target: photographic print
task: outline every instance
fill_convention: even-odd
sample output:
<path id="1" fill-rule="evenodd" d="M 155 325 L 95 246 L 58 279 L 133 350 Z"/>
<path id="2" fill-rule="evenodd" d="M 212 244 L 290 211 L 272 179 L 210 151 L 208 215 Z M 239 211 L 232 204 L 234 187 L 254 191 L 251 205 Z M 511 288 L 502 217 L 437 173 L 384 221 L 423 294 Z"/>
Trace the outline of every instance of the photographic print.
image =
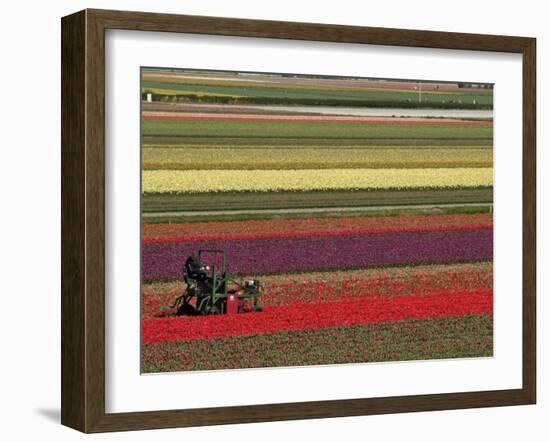
<path id="1" fill-rule="evenodd" d="M 485 357 L 493 356 L 493 84 L 431 79 L 400 79 L 143 67 L 141 73 L 141 373 L 148 373 Z"/>

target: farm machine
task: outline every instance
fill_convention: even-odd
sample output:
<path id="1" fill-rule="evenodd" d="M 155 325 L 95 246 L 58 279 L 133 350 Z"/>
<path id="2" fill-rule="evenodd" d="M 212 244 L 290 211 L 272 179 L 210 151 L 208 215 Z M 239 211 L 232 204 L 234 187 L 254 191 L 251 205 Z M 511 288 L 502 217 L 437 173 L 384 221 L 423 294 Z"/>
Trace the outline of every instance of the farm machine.
<path id="1" fill-rule="evenodd" d="M 183 293 L 175 299 L 172 308 L 176 308 L 176 315 L 198 315 L 231 314 L 262 311 L 260 300 L 263 290 L 260 281 L 252 279 L 240 279 L 226 272 L 226 261 L 225 250 L 199 250 L 195 253 L 200 264 L 201 278 L 189 274 L 185 265 L 183 271 L 183 277 L 186 287 Z M 203 260 L 204 256 L 210 264 L 204 265 Z"/>

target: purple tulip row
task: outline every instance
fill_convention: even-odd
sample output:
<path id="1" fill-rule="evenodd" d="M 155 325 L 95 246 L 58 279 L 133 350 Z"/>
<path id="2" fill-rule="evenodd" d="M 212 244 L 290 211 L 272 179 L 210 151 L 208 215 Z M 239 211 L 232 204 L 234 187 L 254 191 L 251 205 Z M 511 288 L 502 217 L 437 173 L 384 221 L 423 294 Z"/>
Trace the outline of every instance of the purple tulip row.
<path id="1" fill-rule="evenodd" d="M 287 272 L 305 270 L 375 266 L 411 263 L 456 261 L 492 258 L 492 228 L 474 230 L 431 232 L 397 233 L 373 235 L 351 235 L 317 238 L 240 240 L 224 241 L 190 242 L 145 245 L 143 249 L 142 266 L 144 280 L 180 278 L 184 261 L 191 251 L 197 249 L 220 249 L 226 251 L 228 272 L 242 274 Z"/>
<path id="2" fill-rule="evenodd" d="M 367 235 L 349 235 L 322 237 L 187 242 L 142 245 L 142 277 L 144 281 L 166 279 L 181 278 L 184 262 L 194 249 L 217 249 L 226 251 L 227 272 L 238 274 L 271 273 L 352 268 L 360 267 L 489 259 L 493 258 L 493 228 L 482 229 L 427 232 L 407 232 Z"/>

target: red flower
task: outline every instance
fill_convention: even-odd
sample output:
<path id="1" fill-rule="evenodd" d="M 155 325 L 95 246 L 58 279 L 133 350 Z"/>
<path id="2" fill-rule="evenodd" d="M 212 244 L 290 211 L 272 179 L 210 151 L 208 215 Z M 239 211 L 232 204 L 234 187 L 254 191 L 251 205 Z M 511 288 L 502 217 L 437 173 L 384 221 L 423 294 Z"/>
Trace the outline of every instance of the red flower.
<path id="1" fill-rule="evenodd" d="M 266 307 L 263 313 L 198 317 L 172 317 L 146 320 L 142 322 L 142 344 L 178 341 L 201 340 L 232 336 L 238 336 L 289 330 L 314 329 L 329 327 L 415 319 L 425 319 L 441 317 L 451 317 L 493 312 L 493 289 L 477 289 L 472 291 L 439 292 L 428 295 L 413 295 L 388 298 L 380 296 L 370 297 L 358 300 L 312 304 L 295 304 L 291 306 Z"/>

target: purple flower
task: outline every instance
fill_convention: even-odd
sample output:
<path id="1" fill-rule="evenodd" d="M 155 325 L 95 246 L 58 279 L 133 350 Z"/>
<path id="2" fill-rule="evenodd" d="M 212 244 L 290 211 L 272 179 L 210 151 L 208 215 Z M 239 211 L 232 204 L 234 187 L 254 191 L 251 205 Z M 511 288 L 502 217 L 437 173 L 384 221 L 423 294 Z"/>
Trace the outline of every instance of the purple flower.
<path id="1" fill-rule="evenodd" d="M 148 244 L 142 245 L 142 277 L 144 281 L 160 279 L 182 278 L 183 264 L 192 251 L 199 249 L 218 249 L 226 251 L 227 270 L 234 274 L 273 273 L 361 267 L 477 260 L 493 258 L 493 228 L 482 229 L 423 232 L 407 232 L 361 235 L 349 235 L 314 237 L 245 240 L 178 242 L 174 243 Z"/>

